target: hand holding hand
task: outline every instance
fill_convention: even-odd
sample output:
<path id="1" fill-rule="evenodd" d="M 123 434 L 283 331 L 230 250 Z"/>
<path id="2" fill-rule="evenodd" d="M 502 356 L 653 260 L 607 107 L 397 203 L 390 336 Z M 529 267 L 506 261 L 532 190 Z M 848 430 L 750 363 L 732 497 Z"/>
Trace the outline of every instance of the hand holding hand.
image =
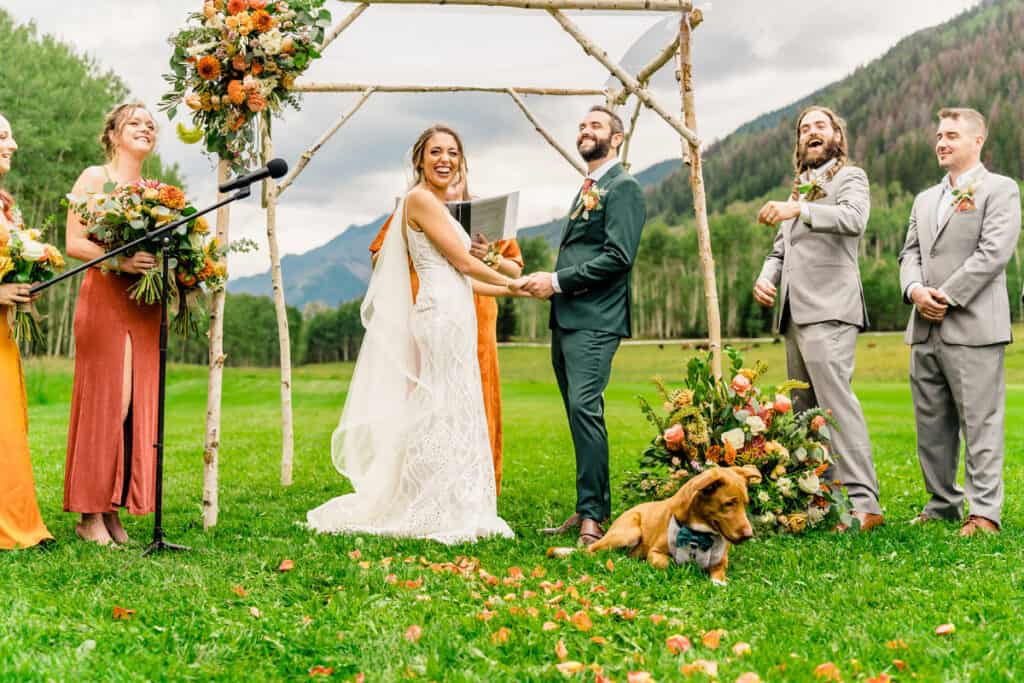
<path id="1" fill-rule="evenodd" d="M 774 306 L 777 293 L 777 287 L 765 278 L 758 278 L 753 289 L 753 294 L 756 302 L 762 306 L 768 308 Z"/>
<path id="2" fill-rule="evenodd" d="M 34 297 L 30 294 L 30 285 L 13 283 L 9 284 L 0 285 L 0 305 L 5 306 L 12 306 L 31 302 L 34 298 L 38 298 L 38 295 Z"/>
<path id="3" fill-rule="evenodd" d="M 552 282 L 552 274 L 545 272 L 536 272 L 531 274 L 526 278 L 527 282 L 523 286 L 524 291 L 535 298 L 548 300 L 555 293 Z"/>
<path id="4" fill-rule="evenodd" d="M 140 251 L 120 262 L 119 269 L 122 272 L 132 274 L 140 274 L 156 267 L 157 263 L 155 256 L 148 252 Z"/>
<path id="5" fill-rule="evenodd" d="M 777 201 L 769 201 L 760 210 L 757 217 L 757 221 L 763 224 L 770 225 L 775 225 L 783 221 L 791 219 L 800 215 L 800 202 L 793 200 L 783 202 Z"/>
<path id="6" fill-rule="evenodd" d="M 933 287 L 919 286 L 914 289 L 911 295 L 911 298 L 921 315 L 926 319 L 933 322 L 942 322 L 948 309 L 948 302 L 943 294 Z"/>

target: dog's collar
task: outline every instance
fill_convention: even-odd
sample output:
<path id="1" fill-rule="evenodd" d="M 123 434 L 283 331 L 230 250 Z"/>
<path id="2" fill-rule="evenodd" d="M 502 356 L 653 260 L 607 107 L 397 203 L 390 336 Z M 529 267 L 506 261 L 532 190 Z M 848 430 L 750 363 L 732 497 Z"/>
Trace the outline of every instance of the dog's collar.
<path id="1" fill-rule="evenodd" d="M 695 530 L 689 527 L 680 525 L 676 534 L 676 548 L 693 548 L 705 552 L 711 549 L 715 541 L 715 534 Z"/>

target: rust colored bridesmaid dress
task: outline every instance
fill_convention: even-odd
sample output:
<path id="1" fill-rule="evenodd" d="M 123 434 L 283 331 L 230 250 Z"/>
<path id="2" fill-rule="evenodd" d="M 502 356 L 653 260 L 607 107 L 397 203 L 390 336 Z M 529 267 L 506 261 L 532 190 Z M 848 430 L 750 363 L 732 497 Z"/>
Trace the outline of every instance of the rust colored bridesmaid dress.
<path id="1" fill-rule="evenodd" d="M 28 442 L 27 402 L 18 347 L 12 337 L 7 315 L 8 307 L 0 307 L 0 395 L 3 399 L 0 409 L 0 550 L 33 546 L 52 537 L 43 522 L 38 508 Z"/>
<path id="2" fill-rule="evenodd" d="M 142 305 L 129 297 L 127 290 L 139 276 L 93 269 L 85 275 L 80 291 L 74 319 L 76 357 L 65 475 L 64 511 L 83 513 L 107 513 L 124 506 L 133 515 L 149 514 L 154 510 L 156 464 L 154 444 L 156 440 L 158 392 L 160 305 Z M 121 420 L 122 392 L 126 342 L 131 339 L 132 393 L 127 419 Z"/>
<path id="3" fill-rule="evenodd" d="M 482 387 L 495 475 L 496 491 L 500 495 L 502 476 L 503 448 L 501 406 L 501 392 L 498 360 L 496 326 L 498 309 L 497 300 L 493 297 L 474 295 L 474 301 L 476 310 L 478 339 L 477 351 L 481 374 Z M 498 243 L 502 258 L 516 262 L 522 268 L 524 264 L 519 246 L 515 240 L 506 240 Z M 386 220 L 369 248 L 371 254 L 377 253 L 382 246 L 393 217 L 393 215 Z M 418 278 L 410 262 L 410 271 L 414 301 L 418 290 Z"/>

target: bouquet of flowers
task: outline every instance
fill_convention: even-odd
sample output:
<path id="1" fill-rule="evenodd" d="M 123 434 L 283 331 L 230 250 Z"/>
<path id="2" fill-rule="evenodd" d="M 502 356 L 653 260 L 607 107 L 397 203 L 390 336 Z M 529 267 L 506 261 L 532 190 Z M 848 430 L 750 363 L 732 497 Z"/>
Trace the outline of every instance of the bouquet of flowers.
<path id="1" fill-rule="evenodd" d="M 85 198 L 68 195 L 66 203 L 86 224 L 89 238 L 109 251 L 138 239 L 166 224 L 195 214 L 197 209 L 189 205 L 181 188 L 154 180 L 145 180 L 117 187 L 112 183 L 105 184 L 102 192 Z M 200 216 L 171 231 L 171 242 L 168 248 L 168 268 L 173 272 L 171 289 L 168 293 L 169 307 L 175 331 L 184 336 L 197 333 L 197 316 L 203 314 L 203 293 L 223 288 L 226 280 L 226 263 L 224 258 L 228 251 L 246 251 L 254 245 L 246 239 L 231 245 L 223 245 L 216 239 L 209 239 L 209 225 L 205 217 Z M 163 292 L 161 247 L 159 243 L 144 242 L 124 255 L 129 256 L 138 251 L 148 251 L 156 254 L 158 265 L 145 273 L 127 290 L 133 299 L 145 305 L 160 302 Z"/>
<path id="2" fill-rule="evenodd" d="M 232 162 L 236 170 L 253 164 L 255 132 L 251 123 L 261 111 L 280 112 L 286 104 L 298 109 L 301 102 L 291 89 L 296 78 L 320 55 L 317 49 L 323 41 L 325 29 L 331 25 L 331 12 L 321 8 L 325 0 L 205 0 L 202 11 L 189 14 L 187 26 L 169 39 L 175 50 L 170 60 L 171 73 L 163 76 L 172 89 L 162 97 L 160 107 L 173 119 L 180 104 L 184 103 L 192 112 L 192 130 L 178 123 L 178 136 L 187 143 L 204 141 L 206 152 Z"/>
<path id="3" fill-rule="evenodd" d="M 42 234 L 41 230 L 24 228 L 20 213 L 15 207 L 13 211 L 15 228 L 9 229 L 0 223 L 0 284 L 15 283 L 27 284 L 51 280 L 65 265 L 64 257 L 57 248 L 52 245 L 41 241 Z M 43 336 L 39 323 L 39 316 L 32 303 L 18 305 L 15 310 L 13 330 L 16 341 L 32 344 L 42 341 Z"/>
<path id="4" fill-rule="evenodd" d="M 683 388 L 670 390 L 659 377 L 655 382 L 664 404 L 660 412 L 641 397 L 641 408 L 657 433 L 640 458 L 641 471 L 628 473 L 623 486 L 627 498 L 637 502 L 669 498 L 690 478 L 712 466 L 753 465 L 762 473 L 762 484 L 750 485 L 750 510 L 753 523 L 763 531 L 798 533 L 826 522 L 854 524 L 845 493 L 824 480 L 824 474 L 836 456 L 830 450 L 830 429 L 836 426 L 831 414 L 818 408 L 794 413 L 789 395 L 792 390 L 807 388 L 805 383 L 789 380 L 777 387 L 757 386 L 767 367 L 759 361 L 753 369 L 744 367 L 741 354 L 733 348 L 726 349 L 731 361 L 731 381 L 716 378 L 711 371 L 710 357 L 690 359 Z"/>

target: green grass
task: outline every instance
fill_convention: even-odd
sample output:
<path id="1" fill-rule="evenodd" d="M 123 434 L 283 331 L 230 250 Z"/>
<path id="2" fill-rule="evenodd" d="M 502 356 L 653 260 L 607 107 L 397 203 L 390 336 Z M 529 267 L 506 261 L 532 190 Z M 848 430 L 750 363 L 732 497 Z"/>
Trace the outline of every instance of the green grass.
<path id="1" fill-rule="evenodd" d="M 27 362 L 34 467 L 42 512 L 59 543 L 52 549 L 0 553 L 0 680 L 301 680 L 318 664 L 335 670 L 330 680 L 350 680 L 363 671 L 369 680 L 504 681 L 560 680 L 554 646 L 562 638 L 573 660 L 603 665 L 608 676 L 622 683 L 628 671 L 650 671 L 658 682 L 680 680 L 679 665 L 700 658 L 718 661 L 723 682 L 753 670 L 767 681 L 812 680 L 815 665 L 834 661 L 848 682 L 887 672 L 899 681 L 1009 680 L 1024 669 L 1024 629 L 1018 616 L 1024 596 L 1022 419 L 1024 415 L 1024 353 L 1009 347 L 1005 533 L 961 541 L 953 524 L 914 528 L 904 525 L 926 499 L 916 459 L 911 403 L 906 378 L 907 352 L 895 335 L 861 337 L 857 388 L 871 428 L 888 525 L 869 535 L 759 538 L 733 551 L 727 588 L 718 588 L 690 567 L 658 571 L 615 554 L 613 571 L 606 567 L 607 556 L 547 560 L 544 550 L 552 542 L 535 531 L 570 514 L 574 500 L 572 450 L 545 348 L 501 349 L 506 425 L 505 484 L 498 506 L 518 537 L 453 548 L 422 542 L 313 535 L 298 525 L 307 510 L 347 489 L 330 464 L 328 440 L 339 415 L 352 365 L 308 366 L 295 371 L 296 482 L 286 490 L 279 485 L 278 387 L 274 370 L 232 369 L 225 373 L 220 525 L 206 533 L 200 526 L 200 499 L 206 378 L 202 368 L 173 367 L 170 376 L 165 530 L 170 540 L 193 547 L 187 554 L 139 558 L 153 519 L 130 519 L 126 525 L 136 544 L 125 550 L 100 549 L 74 540 L 74 516 L 61 511 L 71 365 L 46 361 Z M 613 475 L 631 467 L 650 435 L 634 397 L 650 393 L 650 376 L 678 377 L 686 356 L 678 347 L 626 346 L 619 353 L 607 399 Z M 538 584 L 562 580 L 592 602 L 593 630 L 583 632 L 563 620 L 555 632 L 541 629 L 560 607 L 571 615 L 582 607 L 572 595 L 549 607 Z M 521 584 L 493 586 L 449 573 L 435 573 L 419 561 L 444 562 L 469 554 L 499 578 L 518 566 L 527 574 Z M 781 344 L 748 348 L 748 361 L 766 359 L 776 380 L 785 373 Z M 675 632 L 690 636 L 695 648 L 680 657 L 668 653 L 664 639 Z M 599 615 L 594 608 L 617 605 L 638 610 L 633 620 Z M 711 650 L 699 644 L 703 631 L 725 628 L 721 649 Z M 494 618 L 477 619 L 489 597 L 513 594 L 516 601 L 493 602 Z M 422 639 L 411 645 L 402 636 L 413 623 L 422 627 Z M 752 653 L 739 659 L 730 650 L 739 641 L 751 643 Z M 130 620 L 114 620 L 114 605 L 137 610 Z M 953 636 L 934 636 L 937 624 L 956 624 Z M 509 641 L 495 644 L 490 635 L 508 627 Z M 366 570 L 348 554 L 356 548 L 371 565 Z M 296 564 L 288 574 L 275 571 L 285 557 Z M 511 607 L 536 607 L 540 615 L 515 614 Z M 888 649 L 886 642 L 903 639 L 908 649 Z M 421 588 L 405 588 L 402 581 L 423 578 Z M 536 566 L 546 571 L 544 579 L 530 577 Z M 526 589 L 541 594 L 524 600 Z M 574 679 L 593 681 L 593 672 Z"/>

